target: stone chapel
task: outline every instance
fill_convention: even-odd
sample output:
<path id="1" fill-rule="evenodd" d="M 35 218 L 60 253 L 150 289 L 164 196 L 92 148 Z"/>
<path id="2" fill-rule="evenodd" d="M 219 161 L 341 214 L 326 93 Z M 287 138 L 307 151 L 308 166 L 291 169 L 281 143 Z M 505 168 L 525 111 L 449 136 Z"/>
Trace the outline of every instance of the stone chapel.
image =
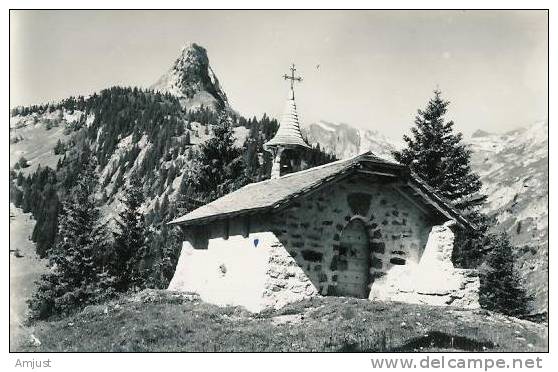
<path id="1" fill-rule="evenodd" d="M 453 227 L 474 228 L 464 217 L 406 166 L 381 159 L 369 152 L 313 168 L 301 170 L 300 152 L 310 148 L 301 134 L 294 93 L 293 83 L 302 79 L 295 77 L 293 65 L 290 76 L 284 75 L 291 83 L 285 111 L 276 135 L 263 146 L 274 156 L 271 179 L 250 184 L 201 207 L 171 222 L 182 228 L 184 239 L 180 257 L 169 290 L 197 292 L 206 302 L 224 305 L 240 305 L 256 312 L 267 307 L 280 307 L 288 303 L 313 296 L 345 296 L 385 301 L 397 301 L 478 308 L 479 277 L 475 270 L 454 268 L 451 260 L 454 240 Z"/>

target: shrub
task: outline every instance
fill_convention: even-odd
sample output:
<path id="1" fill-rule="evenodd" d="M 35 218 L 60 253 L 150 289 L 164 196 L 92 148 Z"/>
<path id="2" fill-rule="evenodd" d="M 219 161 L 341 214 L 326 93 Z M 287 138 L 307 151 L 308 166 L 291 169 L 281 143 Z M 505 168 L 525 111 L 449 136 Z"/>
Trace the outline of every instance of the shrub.
<path id="1" fill-rule="evenodd" d="M 24 157 L 22 155 L 18 161 L 18 162 L 14 168 L 16 169 L 23 168 L 21 169 L 29 167 L 28 160 Z"/>

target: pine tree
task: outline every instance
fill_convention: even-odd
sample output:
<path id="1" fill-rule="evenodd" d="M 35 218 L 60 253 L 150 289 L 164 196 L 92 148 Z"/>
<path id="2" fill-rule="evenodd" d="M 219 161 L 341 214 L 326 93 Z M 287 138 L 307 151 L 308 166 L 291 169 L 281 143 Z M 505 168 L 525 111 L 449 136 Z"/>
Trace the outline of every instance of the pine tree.
<path id="1" fill-rule="evenodd" d="M 24 181 L 24 177 L 22 172 L 18 172 L 16 181 L 16 185 L 18 186 L 22 186 L 22 185 Z"/>
<path id="2" fill-rule="evenodd" d="M 514 267 L 514 260 L 513 249 L 506 235 L 489 235 L 486 243 L 493 247 L 481 269 L 481 284 L 479 296 L 479 301 L 482 307 L 491 310 L 500 312 L 507 315 L 519 317 L 528 314 L 528 304 L 531 299 L 526 293 Z"/>
<path id="3" fill-rule="evenodd" d="M 214 129 L 213 136 L 201 145 L 199 154 L 198 163 L 189 181 L 195 192 L 199 193 L 206 201 L 213 200 L 230 192 L 246 184 L 244 160 L 242 154 L 242 149 L 235 145 L 234 132 L 228 116 L 226 112 L 222 112 L 219 119 L 219 123 Z"/>
<path id="4" fill-rule="evenodd" d="M 107 235 L 105 227 L 101 222 L 101 215 L 93 195 L 96 187 L 95 164 L 93 160 L 83 171 L 76 186 L 63 204 L 62 212 L 59 217 L 58 236 L 57 243 L 49 252 L 49 260 L 50 272 L 42 276 L 37 289 L 29 303 L 33 318 L 44 318 L 57 314 L 64 314 L 81 307 L 110 297 L 112 293 L 113 278 L 109 275 L 102 259 L 107 250 Z"/>
<path id="5" fill-rule="evenodd" d="M 169 199 L 168 194 L 164 194 L 160 207 L 159 212 L 163 221 L 166 221 L 167 219 L 167 214 L 169 209 L 170 203 Z"/>
<path id="6" fill-rule="evenodd" d="M 480 212 L 479 208 L 487 197 L 479 193 L 482 185 L 478 176 L 470 170 L 470 151 L 462 141 L 462 133 L 454 133 L 453 121 L 445 121 L 445 116 L 449 102 L 442 99 L 440 90 L 434 90 L 434 97 L 430 99 L 425 110 L 419 110 L 415 120 L 415 127 L 411 128 L 412 137 L 404 136 L 407 147 L 401 151 L 393 152 L 396 160 L 406 165 L 440 194 L 451 202 L 475 225 L 475 229 L 458 229 L 456 241 L 452 259 L 458 267 L 477 267 L 485 262 L 485 270 L 481 282 L 481 306 L 508 314 L 517 315 L 525 311 L 528 300 L 514 272 L 512 249 L 508 237 L 504 235 L 496 236 L 489 232 L 495 221 Z"/>
<path id="7" fill-rule="evenodd" d="M 57 142 L 57 143 L 53 150 L 55 155 L 59 155 L 63 154 L 65 150 L 65 146 L 59 138 Z"/>
<path id="8" fill-rule="evenodd" d="M 252 182 L 256 182 L 260 180 L 260 173 L 261 169 L 259 159 L 257 148 L 257 144 L 255 141 L 251 141 L 247 140 L 245 144 L 245 153 L 244 155 L 246 167 L 246 175 Z"/>
<path id="9" fill-rule="evenodd" d="M 125 189 L 125 197 L 122 201 L 124 206 L 124 210 L 119 215 L 117 222 L 118 226 L 118 230 L 115 234 L 115 242 L 114 246 L 115 258 L 113 266 L 113 274 L 117 278 L 116 285 L 116 289 L 120 291 L 135 290 L 144 287 L 145 279 L 146 274 L 142 272 L 141 267 L 142 261 L 146 254 L 146 239 L 147 229 L 141 208 L 145 200 L 143 192 L 143 186 L 139 177 L 135 173 L 131 178 L 129 184 Z"/>
<path id="10" fill-rule="evenodd" d="M 150 275 L 146 283 L 147 288 L 155 288 L 166 289 L 170 282 L 175 271 L 179 256 L 181 247 L 182 239 L 179 227 L 162 224 L 150 235 L 149 248 L 149 255 L 148 260 L 150 263 Z"/>
<path id="11" fill-rule="evenodd" d="M 459 209 L 465 212 L 472 212 L 485 201 L 486 197 L 478 194 L 482 186 L 478 176 L 471 171 L 470 164 L 470 151 L 462 141 L 462 134 L 453 132 L 454 121 L 445 121 L 444 117 L 447 112 L 447 108 L 450 102 L 442 99 L 440 90 L 434 90 L 434 97 L 430 99 L 424 111 L 419 109 L 415 119 L 415 127 L 411 128 L 412 137 L 404 136 L 407 147 L 401 151 L 394 152 L 395 159 L 401 163 L 409 166 L 415 173 L 443 196 L 452 202 Z"/>

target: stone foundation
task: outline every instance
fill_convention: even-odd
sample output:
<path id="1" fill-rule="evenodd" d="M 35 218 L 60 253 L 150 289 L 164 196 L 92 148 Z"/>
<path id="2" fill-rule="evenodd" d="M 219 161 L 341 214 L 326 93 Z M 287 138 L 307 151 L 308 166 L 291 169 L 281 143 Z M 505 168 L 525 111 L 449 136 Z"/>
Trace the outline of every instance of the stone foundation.
<path id="1" fill-rule="evenodd" d="M 265 307 L 279 308 L 289 303 L 299 301 L 319 294 L 318 290 L 304 271 L 297 262 L 287 251 L 278 239 L 275 239 L 270 245 L 266 275 L 267 277 L 264 286 L 263 299 L 263 303 Z"/>
<path id="2" fill-rule="evenodd" d="M 477 270 L 455 269 L 451 261 L 451 257 L 453 249 L 454 235 L 450 228 L 451 223 L 447 223 L 441 226 L 434 226 L 429 236 L 427 244 L 421 260 L 418 264 L 411 263 L 407 265 L 394 267 L 383 277 L 376 280 L 372 287 L 370 295 L 370 300 L 395 301 L 443 306 L 448 305 L 466 308 L 479 308 L 479 301 L 478 292 L 480 285 L 480 281 Z"/>

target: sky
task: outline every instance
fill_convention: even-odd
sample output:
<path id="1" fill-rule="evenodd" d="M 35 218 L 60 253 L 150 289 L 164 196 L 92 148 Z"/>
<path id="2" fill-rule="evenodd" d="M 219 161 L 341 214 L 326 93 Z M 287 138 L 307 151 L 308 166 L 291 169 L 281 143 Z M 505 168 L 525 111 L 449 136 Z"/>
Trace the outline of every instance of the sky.
<path id="1" fill-rule="evenodd" d="M 281 78 L 293 62 L 304 81 L 296 86 L 297 106 L 302 122 L 307 124 L 321 120 L 346 123 L 360 128 L 375 130 L 395 139 L 410 131 L 417 109 L 424 107 L 437 86 L 450 104 L 447 118 L 455 121 L 455 127 L 467 136 L 478 129 L 492 132 L 503 132 L 546 119 L 548 110 L 547 81 L 548 25 L 546 11 L 422 11 L 10 11 L 10 106 L 56 101 L 72 95 L 86 95 L 114 85 L 148 87 L 168 70 L 184 45 L 195 42 L 207 48 L 210 62 L 233 108 L 245 116 L 280 116 L 288 94 L 288 83 Z"/>

